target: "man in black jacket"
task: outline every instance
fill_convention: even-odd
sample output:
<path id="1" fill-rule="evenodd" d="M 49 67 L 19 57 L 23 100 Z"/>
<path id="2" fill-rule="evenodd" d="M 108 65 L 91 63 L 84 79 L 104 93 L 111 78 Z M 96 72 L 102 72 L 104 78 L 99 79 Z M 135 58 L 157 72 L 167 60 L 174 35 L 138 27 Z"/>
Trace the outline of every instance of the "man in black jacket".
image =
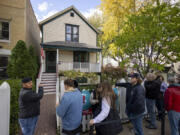
<path id="1" fill-rule="evenodd" d="M 141 81 L 140 77 L 138 73 L 134 73 L 130 75 L 131 79 L 131 83 L 127 84 L 124 84 L 124 87 L 127 87 L 126 107 L 126 112 L 131 121 L 131 122 L 133 125 L 135 133 L 135 135 L 144 135 L 143 131 L 142 124 L 143 115 L 145 111 L 145 91 L 143 87 L 141 85 Z M 116 86 L 123 86 L 123 84 L 116 84 Z"/>
<path id="2" fill-rule="evenodd" d="M 19 99 L 19 121 L 22 131 L 23 135 L 33 135 L 35 130 L 36 125 L 38 118 L 38 117 L 40 114 L 40 99 L 42 99 L 43 95 L 43 89 L 42 85 L 39 85 L 39 89 L 38 93 L 32 90 L 32 84 L 33 86 L 32 79 L 30 78 L 26 78 L 22 79 L 22 87 L 23 87 L 20 92 Z"/>

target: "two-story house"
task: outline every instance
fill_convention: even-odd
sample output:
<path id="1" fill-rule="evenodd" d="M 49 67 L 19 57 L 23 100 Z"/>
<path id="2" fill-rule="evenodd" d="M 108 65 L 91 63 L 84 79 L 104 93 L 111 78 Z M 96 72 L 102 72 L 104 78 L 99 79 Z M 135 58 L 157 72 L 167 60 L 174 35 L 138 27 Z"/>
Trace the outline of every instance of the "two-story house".
<path id="1" fill-rule="evenodd" d="M 42 40 L 41 47 L 43 48 L 44 60 L 42 58 L 42 72 L 49 73 L 51 73 L 51 76 L 53 75 L 52 73 L 57 73 L 61 70 L 62 71 L 66 71 L 73 70 L 83 72 L 93 72 L 97 73 L 101 72 L 101 49 L 97 47 L 98 30 L 92 26 L 82 14 L 73 6 L 70 7 L 40 22 L 40 27 L 42 34 Z M 47 77 L 48 76 L 44 76 L 48 81 Z M 55 85 L 54 88 L 55 90 Z"/>
<path id="2" fill-rule="evenodd" d="M 40 53 L 40 45 L 39 47 L 40 41 L 40 29 L 36 18 L 31 4 L 30 0 L 0 0 L 0 78 L 4 78 L 6 75 L 5 71 L 8 64 L 8 60 L 10 55 L 11 55 L 11 51 L 15 46 L 18 40 L 22 40 L 26 42 L 27 45 L 33 45 L 38 56 Z"/>

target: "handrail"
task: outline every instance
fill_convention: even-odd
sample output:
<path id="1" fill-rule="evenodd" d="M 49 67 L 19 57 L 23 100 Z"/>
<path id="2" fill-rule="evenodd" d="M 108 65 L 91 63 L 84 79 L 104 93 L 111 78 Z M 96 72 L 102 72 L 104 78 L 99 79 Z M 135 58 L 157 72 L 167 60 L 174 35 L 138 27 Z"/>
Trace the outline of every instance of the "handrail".
<path id="1" fill-rule="evenodd" d="M 38 74 L 38 78 L 36 80 L 36 91 L 38 94 L 38 86 L 41 82 L 43 70 L 43 58 L 41 58 L 41 62 L 39 72 Z"/>

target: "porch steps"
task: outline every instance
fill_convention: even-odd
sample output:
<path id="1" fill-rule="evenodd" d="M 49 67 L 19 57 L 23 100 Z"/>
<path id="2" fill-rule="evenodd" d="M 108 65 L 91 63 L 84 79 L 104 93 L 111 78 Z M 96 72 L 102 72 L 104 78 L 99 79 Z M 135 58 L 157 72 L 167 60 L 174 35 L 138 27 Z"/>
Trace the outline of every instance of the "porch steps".
<path id="1" fill-rule="evenodd" d="M 42 75 L 41 84 L 43 84 L 44 88 L 44 93 L 45 95 L 50 94 L 55 94 L 56 92 L 56 73 L 43 73 Z"/>

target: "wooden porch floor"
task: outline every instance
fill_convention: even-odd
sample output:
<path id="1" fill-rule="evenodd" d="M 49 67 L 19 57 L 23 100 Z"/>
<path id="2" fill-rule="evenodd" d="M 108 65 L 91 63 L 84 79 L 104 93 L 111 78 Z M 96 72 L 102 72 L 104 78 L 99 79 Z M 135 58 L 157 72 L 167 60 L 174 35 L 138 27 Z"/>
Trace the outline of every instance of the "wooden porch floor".
<path id="1" fill-rule="evenodd" d="M 41 110 L 37 125 L 35 133 L 35 135 L 56 135 L 56 113 L 55 104 L 56 98 L 55 94 L 47 94 L 49 95 L 44 95 L 43 99 L 41 101 Z"/>

